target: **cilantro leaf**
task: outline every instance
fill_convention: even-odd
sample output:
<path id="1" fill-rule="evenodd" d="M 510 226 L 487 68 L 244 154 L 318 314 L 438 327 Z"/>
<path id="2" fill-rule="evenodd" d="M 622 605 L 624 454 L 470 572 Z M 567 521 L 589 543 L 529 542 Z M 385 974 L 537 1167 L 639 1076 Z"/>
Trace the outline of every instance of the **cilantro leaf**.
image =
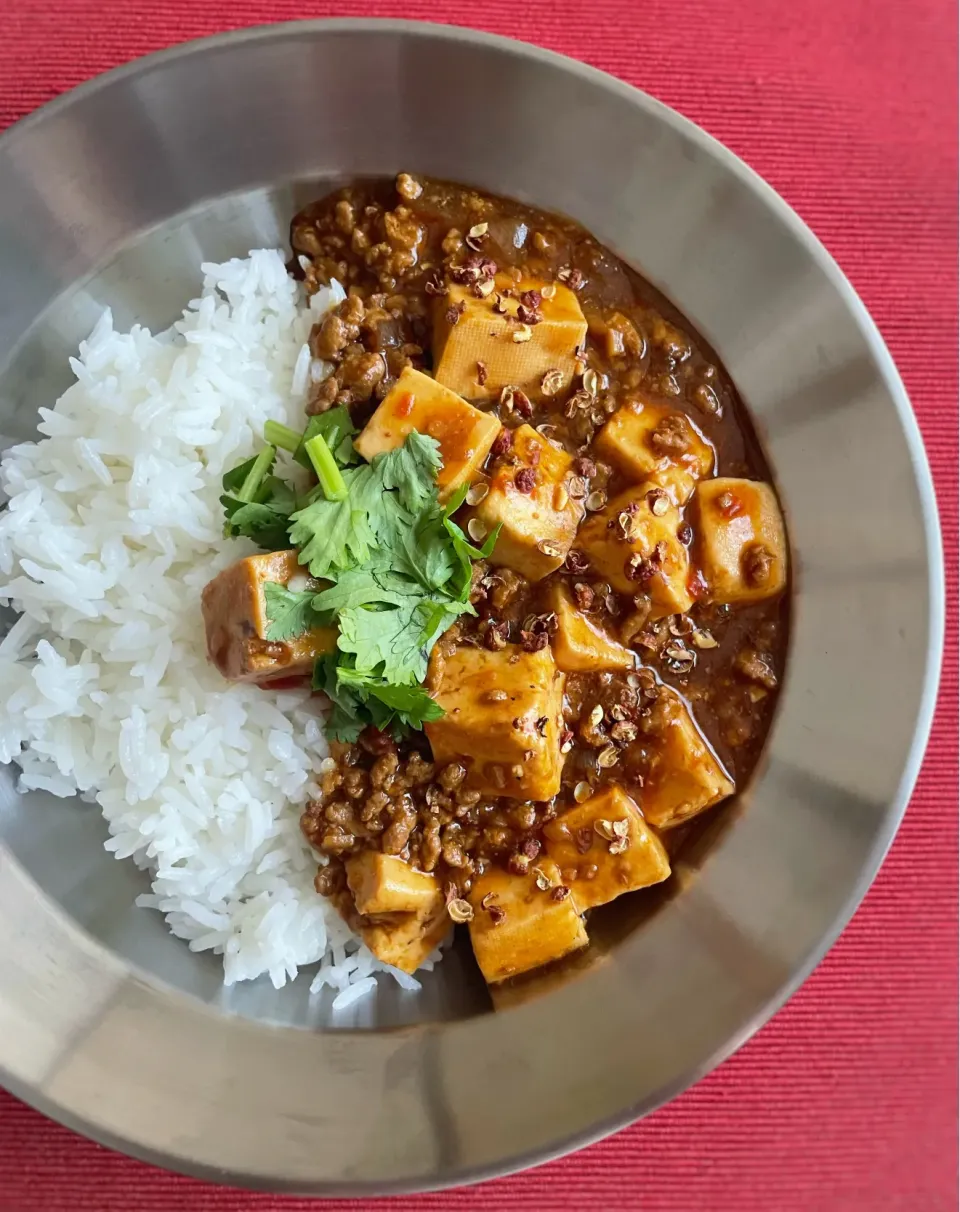
<path id="1" fill-rule="evenodd" d="M 366 607 L 351 607 L 341 610 L 339 615 L 340 633 L 338 643 L 340 651 L 353 655 L 355 668 L 361 672 L 378 674 L 394 685 L 410 685 L 425 679 L 430 652 L 437 639 L 463 612 L 473 610 L 468 602 L 460 602 L 444 594 L 424 596 L 415 591 L 394 605 L 379 610 Z"/>
<path id="2" fill-rule="evenodd" d="M 222 486 L 226 494 L 235 494 L 242 486 L 260 456 L 255 455 L 224 473 L 222 480 Z M 271 458 L 267 472 L 273 469 L 275 458 Z"/>
<path id="3" fill-rule="evenodd" d="M 245 536 L 251 539 L 264 549 L 271 551 L 288 547 L 289 512 L 294 506 L 292 491 L 277 481 L 284 491 L 278 492 L 270 501 L 245 503 L 234 497 L 224 494 L 220 499 L 226 516 L 225 531 L 227 537 Z"/>
<path id="4" fill-rule="evenodd" d="M 380 730 L 390 730 L 399 739 L 408 728 L 421 729 L 424 721 L 442 718 L 443 711 L 421 686 L 392 686 L 380 678 L 359 672 L 348 665 L 338 664 L 336 654 L 329 654 L 315 662 L 313 688 L 326 694 L 331 704 L 326 723 L 326 731 L 333 739 L 353 743 L 365 727 L 372 726 Z"/>
<path id="5" fill-rule="evenodd" d="M 317 496 L 292 516 L 291 539 L 302 550 L 300 561 L 309 565 L 312 576 L 322 578 L 363 565 L 377 548 L 399 546 L 412 525 L 415 515 L 436 496 L 436 472 L 440 465 L 439 446 L 434 440 L 412 431 L 401 447 L 375 457 L 372 464 L 342 471 L 348 494 L 343 500 L 333 501 Z"/>
<path id="6" fill-rule="evenodd" d="M 426 591 L 430 592 L 442 589 L 450 579 L 456 567 L 456 556 L 445 534 L 442 522 L 442 514 L 436 502 L 432 502 L 409 524 L 400 529 L 393 542 L 393 566 L 420 583 Z"/>
<path id="7" fill-rule="evenodd" d="M 373 707 L 371 699 L 387 708 L 396 721 L 409 728 L 421 729 L 424 722 L 443 718 L 443 710 L 430 696 L 422 686 L 400 686 L 390 685 L 350 669 L 340 669 L 340 685 L 353 689 L 358 696 L 366 696 L 368 708 Z"/>
<path id="8" fill-rule="evenodd" d="M 330 613 L 315 609 L 316 589 L 292 592 L 280 583 L 266 581 L 264 585 L 265 608 L 267 619 L 266 640 L 276 642 L 283 641 L 300 636 L 317 627 L 328 625 L 331 620 Z"/>
<path id="9" fill-rule="evenodd" d="M 293 488 L 278 477 L 271 475 L 266 480 L 261 491 L 263 496 L 257 498 L 276 512 L 288 517 L 293 513 L 296 507 L 297 497 Z"/>
<path id="10" fill-rule="evenodd" d="M 353 435 L 357 433 L 357 429 L 353 422 L 348 409 L 344 406 L 338 406 L 318 415 L 311 417 L 293 455 L 295 460 L 309 470 L 311 466 L 310 460 L 304 449 L 306 442 L 318 434 L 322 436 L 341 467 L 358 463 L 360 458 L 353 446 Z"/>
<path id="11" fill-rule="evenodd" d="M 442 525 L 449 538 L 459 565 L 458 583 L 455 589 L 455 596 L 462 601 L 468 601 L 472 577 L 472 561 L 489 558 L 493 551 L 502 526 L 499 522 L 488 535 L 481 547 L 477 547 L 471 543 L 459 525 L 453 521 L 453 515 L 463 503 L 467 492 L 467 486 L 463 485 L 449 500 L 442 514 Z"/>
<path id="12" fill-rule="evenodd" d="M 390 730 L 396 735 L 443 714 L 423 687 L 431 651 L 438 638 L 464 613 L 475 613 L 469 601 L 473 560 L 490 555 L 497 538 L 496 530 L 480 548 L 473 545 L 452 518 L 465 499 L 466 487 L 441 507 L 436 483 L 441 460 L 437 441 L 413 431 L 400 447 L 375 457 L 370 464 L 339 468 L 347 491 L 345 499 L 327 499 L 319 487 L 310 492 L 301 509 L 290 509 L 289 535 L 311 575 L 331 582 L 321 591 L 295 594 L 279 585 L 268 589 L 268 638 L 286 638 L 334 618 L 338 627 L 338 649 L 316 663 L 314 686 L 330 699 L 327 733 L 341 740 L 355 740 L 366 726 Z M 308 424 L 304 440 L 321 435 L 331 451 L 350 440 L 353 430 L 348 413 L 333 410 Z M 256 479 L 256 468 L 244 472 L 247 486 Z"/>
<path id="13" fill-rule="evenodd" d="M 336 584 L 318 593 L 314 604 L 321 610 L 335 611 L 364 606 L 398 606 L 411 597 L 419 594 L 419 587 L 403 576 L 388 568 L 380 568 L 376 555 L 366 567 L 339 574 Z"/>
<path id="14" fill-rule="evenodd" d="M 412 514 L 416 514 L 435 497 L 437 473 L 442 465 L 439 442 L 415 430 L 410 432 L 401 446 L 375 457 L 372 464 L 383 488 L 388 491 L 396 489 L 402 507 Z"/>
<path id="15" fill-rule="evenodd" d="M 226 518 L 224 532 L 227 537 L 243 536 L 250 538 L 263 548 L 273 550 L 289 546 L 287 531 L 290 514 L 295 510 L 296 498 L 292 488 L 277 476 L 270 474 L 275 462 L 275 451 L 265 460 L 264 451 L 227 471 L 222 478 L 224 492 L 220 499 Z M 258 461 L 262 462 L 264 473 L 250 493 L 241 496 L 243 487 Z"/>
<path id="16" fill-rule="evenodd" d="M 353 655 L 355 668 L 362 673 L 374 673 L 397 685 L 410 685 L 423 680 L 426 675 L 429 652 L 426 644 L 432 613 L 429 599 L 410 595 L 399 605 L 382 609 L 355 607 L 341 610 L 339 616 L 340 634 L 338 644 L 340 651 Z"/>
<path id="17" fill-rule="evenodd" d="M 373 721 L 359 694 L 345 682 L 341 684 L 336 653 L 331 653 L 317 660 L 314 667 L 313 688 L 324 693 L 330 701 L 331 706 L 325 722 L 326 734 L 332 739 L 348 743 L 355 742 L 364 728 Z"/>
<path id="18" fill-rule="evenodd" d="M 425 625 L 425 630 L 427 635 L 426 646 L 428 654 L 432 651 L 433 646 L 443 633 L 464 613 L 472 614 L 476 613 L 469 601 L 461 601 L 444 597 L 438 597 L 430 603 L 430 612 Z"/>
<path id="19" fill-rule="evenodd" d="M 332 571 L 346 570 L 363 564 L 377 545 L 377 537 L 372 524 L 372 516 L 382 505 L 380 483 L 371 466 L 362 466 L 342 472 L 349 492 L 344 500 L 328 500 L 320 496 L 291 516 L 290 537 L 294 545 L 301 548 L 300 563 L 308 565 L 312 576 L 325 579 Z"/>

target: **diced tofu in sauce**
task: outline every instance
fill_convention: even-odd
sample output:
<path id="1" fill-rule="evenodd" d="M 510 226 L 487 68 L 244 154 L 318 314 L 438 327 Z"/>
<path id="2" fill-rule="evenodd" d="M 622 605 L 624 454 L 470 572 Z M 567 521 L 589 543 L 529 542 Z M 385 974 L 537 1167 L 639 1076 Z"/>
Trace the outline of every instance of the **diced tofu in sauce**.
<path id="1" fill-rule="evenodd" d="M 599 672 L 634 668 L 637 662 L 635 653 L 615 640 L 600 626 L 573 604 L 565 587 L 557 584 L 551 593 L 550 602 L 557 619 L 557 628 L 552 640 L 553 652 L 558 668 L 567 673 Z"/>
<path id="2" fill-rule="evenodd" d="M 641 793 L 643 817 L 658 829 L 664 829 L 688 820 L 733 793 L 735 786 L 697 727 L 682 699 L 673 691 L 665 690 L 669 722 L 657 735 L 654 753 Z"/>
<path id="3" fill-rule="evenodd" d="M 476 408 L 429 376 L 408 366 L 381 403 L 355 442 L 356 449 L 367 460 L 401 445 L 413 429 L 439 442 L 443 465 L 438 476 L 439 496 L 443 501 L 464 484 L 474 481 L 501 427 L 497 418 Z"/>
<path id="4" fill-rule="evenodd" d="M 449 934 L 453 927 L 442 891 L 434 879 L 435 890 L 428 904 L 417 912 L 399 913 L 365 920 L 360 923 L 359 932 L 363 941 L 377 959 L 410 974 L 416 971 Z"/>
<path id="5" fill-rule="evenodd" d="M 575 294 L 564 285 L 528 279 L 519 282 L 504 273 L 496 276 L 491 293 L 480 298 L 473 285 L 451 285 L 447 293 L 435 301 L 433 352 L 436 380 L 466 399 L 488 400 L 497 399 L 506 386 L 520 388 L 532 401 L 559 394 L 569 388 L 575 369 L 575 354 L 586 338 L 587 324 Z M 535 325 L 522 324 L 517 315 L 523 293 L 538 292 L 541 298 L 537 311 L 542 318 Z"/>
<path id="6" fill-rule="evenodd" d="M 337 632 L 332 628 L 318 628 L 281 642 L 266 639 L 268 625 L 264 588 L 265 583 L 272 582 L 286 586 L 294 576 L 302 575 L 295 549 L 254 555 L 238 561 L 223 571 L 204 587 L 201 602 L 209 659 L 227 679 L 241 681 L 256 681 L 310 675 L 316 658 L 336 648 Z"/>
<path id="7" fill-rule="evenodd" d="M 567 453 L 554 446 L 527 424 L 513 431 L 513 451 L 516 461 L 501 463 L 487 482 L 489 491 L 475 508 L 474 516 L 489 533 L 498 523 L 502 526 L 491 560 L 493 564 L 510 568 L 532 581 L 542 579 L 561 566 L 574 541 L 583 512 L 583 504 L 570 496 L 567 487 L 573 460 Z"/>
<path id="8" fill-rule="evenodd" d="M 347 884 L 352 894 L 357 911 L 365 916 L 403 912 L 422 913 L 429 910 L 434 903 L 438 889 L 438 882 L 434 876 L 414 869 L 404 860 L 380 851 L 367 850 L 347 860 L 345 864 Z"/>
<path id="9" fill-rule="evenodd" d="M 558 670 L 549 646 L 532 654 L 512 644 L 497 652 L 467 645 L 446 656 L 438 647 L 431 657 L 428 684 L 437 703 L 444 709 L 444 717 L 424 725 L 436 763 L 459 762 L 467 767 L 466 786 L 489 795 L 502 795 L 523 800 L 546 801 L 559 793 L 563 758 L 559 750 L 565 675 Z"/>
<path id="10" fill-rule="evenodd" d="M 589 941 L 579 906 L 570 890 L 562 888 L 559 867 L 547 857 L 526 875 L 515 875 L 493 866 L 475 881 L 469 899 L 474 914 L 469 923 L 470 937 L 476 959 L 486 981 L 493 984 L 550 963 L 586 946 Z"/>
<path id="11" fill-rule="evenodd" d="M 637 482 L 647 481 L 665 488 L 677 504 L 683 504 L 692 496 L 698 481 L 711 473 L 714 463 L 714 451 L 687 416 L 679 410 L 633 397 L 610 418 L 595 439 L 596 450 L 623 473 Z"/>
<path id="12" fill-rule="evenodd" d="M 688 820 L 730 795 L 750 769 L 766 711 L 754 672 L 767 670 L 764 695 L 775 686 L 784 622 L 774 600 L 787 581 L 786 541 L 776 497 L 766 484 L 711 476 L 728 469 L 762 478 L 767 472 L 722 369 L 611 253 L 571 224 L 471 190 L 402 174 L 395 187 L 358 185 L 306 210 L 293 227 L 308 290 L 338 272 L 355 298 L 324 324 L 334 371 L 310 403 L 348 402 L 359 420 L 384 396 L 355 444 L 366 459 L 399 446 L 412 429 L 436 438 L 441 448 L 440 499 L 473 485 L 458 521 L 478 546 L 499 525 L 496 549 L 475 568 L 471 599 L 479 616 L 464 615 L 432 652 L 426 688 L 445 713 L 424 725 L 424 736 L 396 740 L 368 728 L 334 755 L 335 770 L 308 815 L 331 867 L 321 886 L 378 959 L 412 973 L 460 921 L 466 923 L 478 963 L 495 997 L 512 988 L 508 980 L 571 956 L 573 965 L 587 962 L 585 915 L 620 896 L 668 880 Z"/>
<path id="13" fill-rule="evenodd" d="M 780 593 L 785 586 L 787 573 L 787 545 L 782 517 L 773 489 L 766 483 L 733 478 L 716 478 L 700 484 L 696 492 L 698 556 L 710 600 L 722 603 L 744 603 L 762 600 Z"/>
<path id="14" fill-rule="evenodd" d="M 557 864 L 564 884 L 570 888 L 577 905 L 583 911 L 609 902 L 624 893 L 637 890 L 663 881 L 671 875 L 669 859 L 661 841 L 645 821 L 638 806 L 621 787 L 611 784 L 583 803 L 568 810 L 544 827 L 548 855 Z"/>
<path id="15" fill-rule="evenodd" d="M 590 516 L 580 529 L 576 545 L 585 553 L 594 569 L 621 593 L 649 593 L 653 606 L 651 615 L 654 619 L 689 610 L 695 600 L 690 590 L 691 569 L 688 551 L 678 537 L 681 518 L 679 510 L 662 487 L 648 482 L 619 494 L 602 510 Z"/>

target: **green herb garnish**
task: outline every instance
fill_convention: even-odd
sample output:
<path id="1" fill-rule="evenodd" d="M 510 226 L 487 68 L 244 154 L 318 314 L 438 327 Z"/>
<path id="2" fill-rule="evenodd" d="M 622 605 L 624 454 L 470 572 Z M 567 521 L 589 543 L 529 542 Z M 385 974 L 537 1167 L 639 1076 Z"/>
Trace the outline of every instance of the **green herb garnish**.
<path id="1" fill-rule="evenodd" d="M 332 613 L 316 609 L 317 589 L 293 592 L 284 586 L 274 582 L 264 582 L 265 607 L 267 619 L 266 640 L 273 642 L 280 642 L 298 637 L 315 628 L 330 625 L 333 620 Z"/>
<path id="2" fill-rule="evenodd" d="M 358 673 L 338 654 L 330 654 L 316 662 L 313 683 L 314 688 L 324 692 L 330 700 L 331 708 L 326 721 L 327 734 L 332 739 L 348 742 L 354 742 L 365 727 L 371 725 L 382 731 L 390 731 L 399 740 L 408 729 L 422 729 L 424 722 L 441 718 L 444 713 L 422 686 L 392 686 L 383 679 Z"/>
<path id="3" fill-rule="evenodd" d="M 322 434 L 318 433 L 304 443 L 304 450 L 316 474 L 321 489 L 328 500 L 342 501 L 347 495 L 347 487 L 336 461 Z"/>
<path id="4" fill-rule="evenodd" d="M 344 406 L 339 406 L 310 418 L 297 446 L 293 453 L 295 460 L 308 469 L 312 466 L 304 448 L 308 441 L 318 435 L 322 437 L 341 467 L 351 466 L 362 461 L 353 446 L 353 437 L 357 430 L 353 423 L 348 409 Z"/>
<path id="5" fill-rule="evenodd" d="M 224 474 L 222 482 L 224 492 L 220 499 L 225 513 L 224 533 L 228 537 L 248 537 L 267 550 L 275 550 L 289 545 L 288 534 L 289 518 L 296 508 L 296 495 L 284 481 L 272 474 L 276 455 L 276 448 L 269 444 L 262 452 Z"/>
<path id="6" fill-rule="evenodd" d="M 292 454 L 298 449 L 303 435 L 299 432 L 279 422 L 269 419 L 264 426 L 264 440 L 275 447 L 283 449 Z"/>
<path id="7" fill-rule="evenodd" d="M 299 561 L 323 587 L 294 591 L 273 582 L 264 585 L 268 641 L 287 641 L 321 626 L 338 626 L 338 651 L 318 660 L 313 683 L 332 701 L 326 731 L 336 739 L 353 740 L 367 724 L 401 734 L 443 714 L 423 687 L 432 645 L 462 614 L 474 612 L 469 600 L 473 561 L 491 554 L 499 528 L 478 549 L 452 519 L 466 495 L 466 486 L 443 507 L 438 501 L 437 476 L 442 464 L 438 442 L 414 430 L 399 447 L 358 466 L 352 440 L 355 429 L 345 407 L 313 417 L 302 434 L 278 422 L 267 422 L 264 433 L 267 448 L 223 477 L 227 533 L 246 535 L 269 549 L 299 547 Z M 273 472 L 278 447 L 315 472 L 319 483 L 301 501 Z"/>

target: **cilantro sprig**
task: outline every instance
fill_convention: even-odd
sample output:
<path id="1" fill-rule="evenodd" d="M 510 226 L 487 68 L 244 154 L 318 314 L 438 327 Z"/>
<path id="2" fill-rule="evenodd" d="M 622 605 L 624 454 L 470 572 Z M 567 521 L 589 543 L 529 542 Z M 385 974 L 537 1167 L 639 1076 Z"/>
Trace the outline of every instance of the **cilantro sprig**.
<path id="1" fill-rule="evenodd" d="M 264 450 L 226 473 L 222 478 L 223 494 L 220 499 L 226 518 L 224 532 L 227 537 L 248 537 L 267 550 L 275 550 L 288 544 L 289 517 L 296 507 L 296 495 L 290 486 L 273 474 L 276 457 L 276 448 L 268 444 Z"/>
<path id="2" fill-rule="evenodd" d="M 491 555 L 499 528 L 479 548 L 470 542 L 453 518 L 466 496 L 466 485 L 443 506 L 438 499 L 437 476 L 442 464 L 438 442 L 414 430 L 400 447 L 376 456 L 370 464 L 358 463 L 351 439 L 355 432 L 346 409 L 335 409 L 312 419 L 303 435 L 274 421 L 265 427 L 266 450 L 224 476 L 224 502 L 228 533 L 247 535 L 265 547 L 295 546 L 313 584 L 298 592 L 270 582 L 265 587 L 268 641 L 288 640 L 320 626 L 337 625 L 337 650 L 317 661 L 313 685 L 330 699 L 327 733 L 338 740 L 354 740 L 367 725 L 398 734 L 443 715 L 424 687 L 430 653 L 437 640 L 461 615 L 474 613 L 469 600 L 473 561 Z M 277 447 L 316 473 L 318 484 L 301 500 L 274 472 Z"/>

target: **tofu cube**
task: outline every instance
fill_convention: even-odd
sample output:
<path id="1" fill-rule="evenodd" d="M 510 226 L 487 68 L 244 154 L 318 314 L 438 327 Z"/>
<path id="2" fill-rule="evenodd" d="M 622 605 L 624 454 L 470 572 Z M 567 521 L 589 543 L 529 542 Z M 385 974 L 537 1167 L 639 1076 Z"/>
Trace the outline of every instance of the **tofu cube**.
<path id="1" fill-rule="evenodd" d="M 389 915 L 380 919 L 366 921 L 360 925 L 360 934 L 363 941 L 376 958 L 409 974 L 413 974 L 452 931 L 452 922 L 447 911 L 445 899 L 438 887 L 428 905 L 418 912 Z"/>
<path id="2" fill-rule="evenodd" d="M 553 588 L 550 598 L 550 605 L 557 618 L 557 629 L 551 641 L 557 667 L 566 673 L 603 671 L 633 668 L 637 662 L 635 653 L 618 642 L 573 604 L 565 587 L 558 585 Z"/>
<path id="3" fill-rule="evenodd" d="M 293 576 L 303 576 L 303 570 L 298 563 L 296 550 L 291 550 L 253 555 L 231 565 L 205 586 L 201 596 L 201 606 L 206 634 L 208 657 L 226 679 L 241 681 L 257 681 L 309 675 L 318 657 L 335 649 L 337 641 L 336 628 L 318 628 L 281 642 L 266 640 L 267 620 L 264 584 L 269 581 L 286 586 Z"/>
<path id="4" fill-rule="evenodd" d="M 429 376 L 407 366 L 354 443 L 356 449 L 367 460 L 400 446 L 413 429 L 439 442 L 443 463 L 438 478 L 439 497 L 442 502 L 464 484 L 475 479 L 501 427 L 497 418 L 474 407 Z"/>
<path id="5" fill-rule="evenodd" d="M 345 864 L 347 882 L 357 911 L 366 916 L 401 912 L 416 913 L 428 910 L 435 899 L 439 886 L 435 876 L 417 870 L 400 858 L 377 851 L 369 850 L 348 859 Z"/>
<path id="6" fill-rule="evenodd" d="M 691 571 L 688 550 L 677 536 L 682 520 L 679 509 L 662 487 L 647 482 L 612 499 L 602 511 L 592 514 L 580 529 L 577 546 L 587 555 L 594 569 L 620 593 L 648 593 L 653 603 L 652 619 L 689 610 L 694 600 L 690 587 Z"/>
<path id="7" fill-rule="evenodd" d="M 575 896 L 570 892 L 562 899 L 555 899 L 552 893 L 561 884 L 559 868 L 547 857 L 525 876 L 517 876 L 492 866 L 474 882 L 469 898 L 474 913 L 468 927 L 476 960 L 486 981 L 493 984 L 542 966 L 585 947 L 589 940 Z"/>
<path id="8" fill-rule="evenodd" d="M 575 372 L 575 352 L 584 342 L 588 327 L 576 295 L 564 285 L 527 279 L 517 282 L 508 275 L 496 275 L 494 291 L 480 298 L 474 284 L 452 285 L 435 303 L 433 354 L 436 380 L 467 399 L 496 400 L 506 386 L 521 388 L 534 401 L 566 392 Z M 525 325 L 516 318 L 523 294 L 530 291 L 542 292 L 538 310 L 543 319 L 533 325 Z M 544 377 L 549 374 L 548 391 L 544 392 Z M 549 298 L 542 294 L 546 286 Z"/>
<path id="9" fill-rule="evenodd" d="M 738 603 L 762 600 L 780 593 L 785 587 L 788 563 L 785 529 L 775 493 L 769 484 L 734 478 L 716 478 L 700 484 L 696 492 L 697 553 L 709 600 L 722 603 Z"/>
<path id="10" fill-rule="evenodd" d="M 691 497 L 699 480 L 710 475 L 714 465 L 714 450 L 684 412 L 635 396 L 609 419 L 595 439 L 595 448 L 600 455 L 635 482 L 649 481 L 666 489 L 676 503 L 682 505 Z"/>
<path id="11" fill-rule="evenodd" d="M 459 761 L 467 767 L 466 787 L 485 794 L 546 802 L 559 792 L 563 760 L 559 745 L 565 677 L 556 666 L 549 647 L 532 654 L 511 644 L 497 652 L 465 645 L 447 656 L 439 646 L 433 650 L 427 684 L 436 702 L 444 709 L 444 717 L 424 725 L 437 763 Z"/>
<path id="12" fill-rule="evenodd" d="M 490 561 L 494 564 L 508 567 L 532 581 L 540 580 L 561 566 L 574 541 L 584 511 L 582 502 L 570 497 L 566 487 L 574 460 L 566 452 L 554 446 L 529 425 L 523 425 L 514 430 L 512 451 L 495 465 L 487 481 L 489 491 L 473 512 L 488 533 L 498 524 L 503 525 Z"/>
<path id="13" fill-rule="evenodd" d="M 646 823 L 638 806 L 619 785 L 610 784 L 582 804 L 570 809 L 544 827 L 547 854 L 558 865 L 563 883 L 569 887 L 581 911 L 607 903 L 622 894 L 661 882 L 670 875 L 669 858 L 659 837 Z"/>
<path id="14" fill-rule="evenodd" d="M 665 723 L 650 743 L 652 754 L 649 767 L 644 779 L 641 801 L 643 814 L 647 821 L 658 829 L 665 829 L 688 820 L 733 793 L 735 786 L 697 727 L 682 699 L 675 692 L 663 689 L 660 693 L 665 697 Z"/>

